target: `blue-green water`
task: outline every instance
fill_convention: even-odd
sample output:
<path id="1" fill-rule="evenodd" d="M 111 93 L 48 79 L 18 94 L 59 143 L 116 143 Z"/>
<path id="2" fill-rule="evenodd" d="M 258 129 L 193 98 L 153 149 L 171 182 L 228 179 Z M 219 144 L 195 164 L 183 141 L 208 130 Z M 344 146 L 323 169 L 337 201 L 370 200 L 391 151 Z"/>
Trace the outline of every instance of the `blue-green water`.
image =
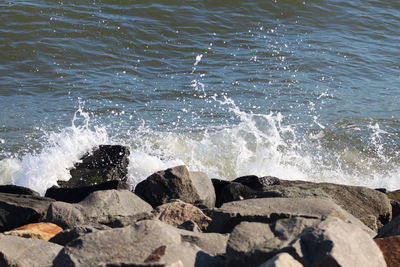
<path id="1" fill-rule="evenodd" d="M 156 170 L 179 164 L 187 164 L 192 169 L 205 171 L 212 177 L 231 179 L 243 174 L 274 175 L 282 178 L 337 182 L 395 189 L 400 187 L 400 1 L 287 1 L 121 1 L 41 1 L 0 1 L 0 178 L 3 183 L 13 182 L 42 191 L 59 179 L 68 179 L 68 171 L 84 152 L 101 143 L 121 143 L 131 146 L 130 182 L 135 184 Z"/>

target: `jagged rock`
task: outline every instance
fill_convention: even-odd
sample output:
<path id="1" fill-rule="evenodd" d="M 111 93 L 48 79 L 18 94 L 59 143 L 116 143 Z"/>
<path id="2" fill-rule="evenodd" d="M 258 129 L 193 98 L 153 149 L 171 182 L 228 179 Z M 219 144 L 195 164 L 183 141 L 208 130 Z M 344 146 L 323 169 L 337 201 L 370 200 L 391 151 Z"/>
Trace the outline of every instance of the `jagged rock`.
<path id="1" fill-rule="evenodd" d="M 288 252 L 295 258 L 299 260 L 304 266 L 361 266 L 382 267 L 386 266 L 385 260 L 379 248 L 370 236 L 369 236 L 361 229 L 355 225 L 344 222 L 338 218 L 331 217 L 326 220 L 321 222 L 318 226 L 308 228 L 292 243 Z"/>
<path id="2" fill-rule="evenodd" d="M 78 226 L 71 229 L 67 229 L 61 232 L 60 232 L 49 240 L 49 242 L 51 242 L 64 246 L 68 243 L 86 234 L 91 233 L 95 231 L 107 230 L 111 229 L 110 227 L 103 225 L 97 225 L 93 226 L 89 225 L 81 225 L 83 226 Z"/>
<path id="3" fill-rule="evenodd" d="M 390 201 L 386 195 L 376 190 L 370 189 L 365 187 L 341 185 L 329 183 L 316 183 L 301 181 L 286 181 L 278 185 L 273 185 L 264 188 L 262 193 L 258 193 L 257 196 L 262 198 L 269 197 L 305 198 L 311 197 L 315 198 L 316 197 L 331 200 L 356 217 L 372 229 L 377 231 L 377 228 L 381 227 L 390 221 L 392 212 Z M 373 215 L 374 220 L 371 219 Z"/>
<path id="4" fill-rule="evenodd" d="M 136 264 L 171 264 L 181 261 L 184 266 L 220 266 L 221 262 L 217 257 L 213 257 L 201 250 L 196 246 L 183 241 L 177 229 L 167 224 L 157 221 L 147 220 L 128 227 L 93 232 L 85 235 L 67 244 L 54 261 L 54 265 L 63 266 L 96 266 L 108 264 L 119 264 L 123 263 Z"/>
<path id="5" fill-rule="evenodd" d="M 30 238 L 39 239 L 47 241 L 51 238 L 56 235 L 63 230 L 62 228 L 55 224 L 51 223 L 39 222 L 41 223 L 36 223 L 25 225 L 3 233 L 3 234 L 8 235 L 18 236 L 26 238 Z"/>
<path id="6" fill-rule="evenodd" d="M 156 207 L 168 202 L 173 199 L 179 199 L 186 203 L 195 204 L 202 204 L 211 207 L 215 207 L 215 192 L 211 181 L 205 173 L 199 172 L 189 172 L 186 166 L 178 166 L 166 170 L 157 172 L 138 184 L 135 189 L 135 192 L 154 207 Z"/>
<path id="7" fill-rule="evenodd" d="M 331 216 L 338 217 L 345 221 L 350 222 L 360 227 L 372 236 L 376 233 L 366 226 L 353 216 L 336 204 L 331 201 L 325 199 L 307 198 L 261 198 L 257 199 L 250 199 L 226 203 L 220 208 L 209 209 L 205 212 L 212 220 L 207 229 L 208 232 L 230 233 L 234 227 L 243 221 L 255 222 L 272 223 L 279 219 L 294 217 L 322 219 Z"/>
<path id="8" fill-rule="evenodd" d="M 0 193 L 0 232 L 7 231 L 26 224 L 37 222 L 41 221 L 45 216 L 47 210 L 49 206 L 54 200 L 52 199 L 29 195 L 21 195 L 4 193 Z"/>
<path id="9" fill-rule="evenodd" d="M 398 267 L 400 262 L 400 237 L 399 235 L 397 236 L 393 236 L 382 238 L 377 238 L 373 240 L 377 243 L 377 244 L 382 252 L 388 267 Z"/>
<path id="10" fill-rule="evenodd" d="M 237 178 L 232 181 L 233 182 L 239 183 L 247 186 L 254 190 L 261 191 L 266 187 L 268 186 L 275 185 L 279 185 L 280 183 L 280 179 L 276 177 L 270 176 L 259 177 L 254 175 L 250 175 L 248 176 L 244 176 Z"/>
<path id="11" fill-rule="evenodd" d="M 252 223 L 244 222 L 234 228 L 228 241 L 226 259 L 226 265 L 231 267 L 242 266 L 257 266 L 271 259 L 276 255 L 284 252 L 288 253 L 295 259 L 305 266 L 358 266 L 386 266 L 382 254 L 370 236 L 355 224 L 348 223 L 336 217 L 328 217 L 321 220 L 316 219 L 294 218 L 279 220 L 274 224 Z"/>
<path id="12" fill-rule="evenodd" d="M 207 216 L 198 208 L 190 204 L 179 201 L 175 201 L 170 203 L 164 204 L 160 206 L 153 210 L 154 217 L 161 221 L 165 222 L 174 226 L 180 225 L 187 221 L 192 221 L 202 229 L 206 229 L 211 219 Z"/>
<path id="13" fill-rule="evenodd" d="M 179 229 L 176 229 L 181 236 L 182 241 L 184 241 L 196 245 L 204 251 L 211 255 L 221 255 L 225 254 L 229 235 L 225 234 L 211 233 L 206 233 L 196 232 Z"/>
<path id="14" fill-rule="evenodd" d="M 53 266 L 52 264 L 53 260 L 61 250 L 64 247 L 52 243 L 41 240 L 35 239 L 30 239 L 14 236 L 0 235 L 0 266 L 13 266 L 23 267 L 27 266 L 38 267 L 48 267 Z"/>
<path id="15" fill-rule="evenodd" d="M 128 184 L 124 182 L 117 180 L 110 180 L 112 181 L 107 181 L 99 184 L 88 186 L 68 188 L 62 188 L 54 186 L 46 190 L 45 196 L 52 198 L 56 200 L 71 203 L 77 203 L 81 201 L 85 198 L 90 194 L 96 191 L 103 190 L 109 190 L 113 189 L 122 190 L 128 190 L 130 189 Z"/>
<path id="16" fill-rule="evenodd" d="M 55 223 L 65 228 L 71 228 L 75 226 L 94 223 L 109 224 L 115 221 L 115 217 L 133 216 L 133 215 L 144 212 L 149 212 L 153 209 L 149 204 L 145 202 L 133 193 L 127 190 L 105 190 L 103 191 L 95 191 L 82 201 L 76 204 L 71 204 L 63 202 L 55 202 L 50 205 L 47 214 L 47 221 Z"/>
<path id="17" fill-rule="evenodd" d="M 100 145 L 97 149 L 83 157 L 82 158 L 80 163 L 75 164 L 74 169 L 70 169 L 71 178 L 67 181 L 58 181 L 58 184 L 62 187 L 77 187 L 93 185 L 112 180 L 126 181 L 127 169 L 129 162 L 129 147 L 118 145 Z"/>
<path id="18" fill-rule="evenodd" d="M 295 218 L 283 219 L 279 220 L 273 223 L 268 224 L 255 222 L 243 222 L 236 226 L 229 237 L 226 253 L 227 262 L 227 266 L 257 266 L 270 259 L 286 247 L 295 239 L 308 227 L 314 226 L 321 222 L 321 219 Z"/>
<path id="19" fill-rule="evenodd" d="M 15 185 L 0 185 L 0 193 L 5 193 L 23 195 L 39 196 L 41 195 L 37 192 L 29 188 L 24 187 Z"/>
<path id="20" fill-rule="evenodd" d="M 259 266 L 260 267 L 303 267 L 303 265 L 292 257 L 290 254 L 286 253 L 282 253 L 278 254 L 266 262 Z"/>
<path id="21" fill-rule="evenodd" d="M 387 224 L 380 229 L 377 236 L 375 237 L 380 238 L 392 236 L 400 235 L 400 216 L 398 216 L 395 218 Z"/>

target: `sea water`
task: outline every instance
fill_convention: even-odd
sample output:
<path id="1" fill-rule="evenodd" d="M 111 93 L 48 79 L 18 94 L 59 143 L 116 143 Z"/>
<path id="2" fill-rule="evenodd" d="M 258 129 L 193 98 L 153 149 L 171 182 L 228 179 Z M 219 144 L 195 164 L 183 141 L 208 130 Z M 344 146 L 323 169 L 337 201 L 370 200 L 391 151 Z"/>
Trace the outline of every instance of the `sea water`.
<path id="1" fill-rule="evenodd" d="M 295 179 L 400 189 L 400 3 L 396 1 L 214 1 L 85 1 L 42 1 L 0 1 L 0 184 L 12 183 L 32 188 L 42 193 L 59 180 L 69 180 L 69 171 L 82 155 L 101 144 L 121 144 L 129 146 L 131 151 L 128 180 L 132 187 L 155 171 L 182 164 L 188 165 L 191 170 L 205 171 L 210 177 L 230 180 L 242 175 L 271 175 L 286 179 Z"/>

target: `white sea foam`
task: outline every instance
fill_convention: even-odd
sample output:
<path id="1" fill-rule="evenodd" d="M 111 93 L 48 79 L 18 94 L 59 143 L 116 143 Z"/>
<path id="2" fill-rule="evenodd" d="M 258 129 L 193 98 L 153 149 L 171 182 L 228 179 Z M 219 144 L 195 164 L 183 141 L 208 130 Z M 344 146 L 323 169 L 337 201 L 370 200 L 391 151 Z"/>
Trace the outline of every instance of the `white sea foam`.
<path id="1" fill-rule="evenodd" d="M 89 115 L 80 108 L 75 114 L 72 122 L 72 126 L 65 128 L 59 132 L 48 133 L 44 147 L 40 153 L 26 154 L 20 159 L 9 159 L 6 161 L 3 160 L 3 164 L 8 166 L 2 168 L 8 177 L 14 184 L 31 188 L 44 195 L 46 189 L 56 184 L 58 180 L 69 180 L 70 176 L 69 171 L 74 165 L 87 152 L 98 145 L 109 142 L 105 128 L 97 127 L 90 129 L 89 124 Z M 76 125 L 79 119 L 83 120 L 82 124 Z"/>
<path id="2" fill-rule="evenodd" d="M 166 132 L 155 131 L 144 124 L 122 139 L 108 137 L 106 128 L 94 125 L 87 114 L 80 107 L 76 113 L 70 127 L 48 134 L 43 148 L 39 153 L 27 154 L 19 158 L 11 158 L 0 160 L 0 171 L 1 183 L 13 182 L 18 185 L 29 187 L 43 194 L 48 187 L 55 185 L 58 180 L 68 180 L 70 176 L 69 171 L 83 154 L 101 144 L 117 143 L 129 146 L 131 152 L 128 173 L 128 181 L 133 187 L 154 172 L 178 165 L 185 164 L 192 170 L 204 171 L 211 177 L 231 180 L 239 176 L 251 174 L 261 176 L 270 175 L 285 179 L 299 179 L 320 182 L 331 182 L 355 185 L 364 185 L 372 188 L 383 187 L 390 189 L 400 189 L 400 168 L 385 151 L 385 142 L 382 136 L 387 133 L 376 124 L 367 127 L 371 137 L 366 142 L 369 149 L 365 155 L 364 149 L 336 148 L 335 143 L 330 145 L 333 149 L 326 146 L 323 142 L 330 139 L 328 130 L 316 126 L 317 132 L 303 133 L 294 125 L 288 124 L 280 113 L 260 114 L 242 111 L 230 98 L 218 99 L 213 96 L 213 101 L 226 108 L 239 123 L 201 130 Z"/>

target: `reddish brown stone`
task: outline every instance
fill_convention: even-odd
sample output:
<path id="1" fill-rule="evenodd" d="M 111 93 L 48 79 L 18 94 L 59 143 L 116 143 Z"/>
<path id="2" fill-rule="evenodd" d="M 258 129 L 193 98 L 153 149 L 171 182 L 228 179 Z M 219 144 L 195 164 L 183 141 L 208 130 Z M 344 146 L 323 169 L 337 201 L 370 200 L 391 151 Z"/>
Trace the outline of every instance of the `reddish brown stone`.
<path id="1" fill-rule="evenodd" d="M 62 228 L 55 224 L 51 223 L 50 223 L 40 222 L 42 223 L 37 223 L 29 224 L 16 228 L 10 231 L 4 232 L 3 234 L 23 237 L 26 238 L 31 238 L 45 240 L 47 241 L 54 236 L 63 230 Z"/>
<path id="2" fill-rule="evenodd" d="M 396 235 L 398 236 L 391 236 L 383 238 L 380 238 L 374 239 L 377 244 L 381 250 L 383 254 L 388 267 L 396 267 L 400 266 L 400 235 Z"/>
<path id="3" fill-rule="evenodd" d="M 175 226 L 181 225 L 183 223 L 187 221 L 192 221 L 196 223 L 201 229 L 205 229 L 208 225 L 211 220 L 212 219 L 207 216 L 198 208 L 190 204 L 179 201 L 164 204 L 156 208 L 153 212 L 159 220 Z"/>

